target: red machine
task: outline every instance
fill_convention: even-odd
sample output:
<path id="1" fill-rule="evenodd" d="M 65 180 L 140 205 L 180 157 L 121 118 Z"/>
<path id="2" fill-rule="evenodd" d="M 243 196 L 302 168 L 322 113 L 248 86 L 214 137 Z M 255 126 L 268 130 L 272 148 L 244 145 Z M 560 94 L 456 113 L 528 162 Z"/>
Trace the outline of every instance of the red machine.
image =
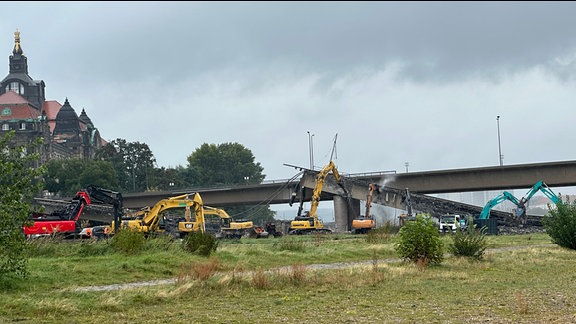
<path id="1" fill-rule="evenodd" d="M 32 237 L 56 234 L 62 234 L 66 237 L 76 235 L 81 231 L 81 227 L 78 221 L 85 206 L 91 203 L 88 193 L 84 191 L 79 191 L 66 208 L 47 214 L 41 213 L 33 213 L 29 219 L 34 223 L 30 226 L 23 226 L 24 234 L 28 237 Z"/>

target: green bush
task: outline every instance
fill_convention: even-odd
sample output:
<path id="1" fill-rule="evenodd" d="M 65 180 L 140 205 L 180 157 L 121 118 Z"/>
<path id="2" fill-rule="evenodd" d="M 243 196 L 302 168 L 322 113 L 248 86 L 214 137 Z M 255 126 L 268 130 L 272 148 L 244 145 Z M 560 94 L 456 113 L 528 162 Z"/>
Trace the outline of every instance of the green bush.
<path id="1" fill-rule="evenodd" d="M 399 231 L 399 241 L 395 246 L 396 251 L 405 261 L 414 262 L 421 266 L 426 266 L 429 264 L 437 264 L 443 262 L 444 246 L 434 222 L 429 218 L 418 215 L 414 221 L 407 222 Z"/>
<path id="2" fill-rule="evenodd" d="M 186 235 L 183 240 L 183 249 L 191 253 L 196 254 L 207 257 L 217 250 L 218 243 L 217 239 L 212 235 L 208 233 L 196 232 L 191 232 Z"/>
<path id="3" fill-rule="evenodd" d="M 111 246 L 114 251 L 126 254 L 138 254 L 143 250 L 146 239 L 143 233 L 139 232 L 135 230 L 127 229 L 121 229 L 118 233 L 114 234 L 111 240 Z"/>
<path id="4" fill-rule="evenodd" d="M 455 234 L 451 236 L 452 242 L 448 248 L 449 252 L 456 256 L 469 257 L 477 260 L 481 260 L 487 247 L 486 236 L 485 238 L 486 226 L 479 230 L 477 230 L 470 219 L 469 224 L 471 225 L 463 230 L 458 228 Z"/>
<path id="5" fill-rule="evenodd" d="M 543 224 L 547 233 L 551 238 L 553 243 L 566 248 L 576 250 L 576 206 L 575 202 L 570 202 L 567 198 L 566 202 L 560 202 L 556 204 L 556 208 L 554 210 L 549 204 L 549 212 L 543 219 Z"/>

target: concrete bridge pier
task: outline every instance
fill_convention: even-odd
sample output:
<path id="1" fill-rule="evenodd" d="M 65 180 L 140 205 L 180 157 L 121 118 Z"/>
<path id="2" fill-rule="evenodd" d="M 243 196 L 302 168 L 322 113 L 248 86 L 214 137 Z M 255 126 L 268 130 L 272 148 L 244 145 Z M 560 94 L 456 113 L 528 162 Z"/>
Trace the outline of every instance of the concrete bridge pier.
<path id="1" fill-rule="evenodd" d="M 360 201 L 356 199 L 351 199 L 349 202 L 346 198 L 339 196 L 333 196 L 334 204 L 334 211 L 336 227 L 336 233 L 342 233 L 351 230 L 351 224 L 353 219 L 357 217 L 360 213 Z"/>

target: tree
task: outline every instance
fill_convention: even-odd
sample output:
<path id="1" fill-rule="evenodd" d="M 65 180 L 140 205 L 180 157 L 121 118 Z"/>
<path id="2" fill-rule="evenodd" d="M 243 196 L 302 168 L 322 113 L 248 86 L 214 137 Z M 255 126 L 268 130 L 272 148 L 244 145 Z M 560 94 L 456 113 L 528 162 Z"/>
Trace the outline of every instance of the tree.
<path id="1" fill-rule="evenodd" d="M 551 238 L 553 243 L 566 248 L 576 250 L 576 201 L 571 202 L 567 197 L 566 202 L 559 202 L 556 204 L 556 208 L 552 208 L 549 204 L 549 214 L 543 218 L 543 224 L 546 230 L 546 232 Z"/>
<path id="2" fill-rule="evenodd" d="M 150 177 L 149 182 L 151 185 L 149 187 L 150 190 L 170 190 L 188 188 L 192 186 L 192 180 L 189 180 L 188 169 L 182 166 L 179 166 L 175 168 L 168 168 L 162 167 L 154 169 L 149 176 Z"/>
<path id="3" fill-rule="evenodd" d="M 237 185 L 252 184 L 259 184 L 264 180 L 265 176 L 262 172 L 263 168 L 260 163 L 256 163 L 252 152 L 239 143 L 226 143 L 218 145 L 205 143 L 187 158 L 188 164 L 188 176 L 195 186 Z M 257 224 L 262 224 L 273 220 L 275 212 L 271 211 L 268 205 L 260 205 L 258 206 L 238 206 L 227 208 L 227 212 L 234 217 L 247 219 L 253 221 Z"/>
<path id="4" fill-rule="evenodd" d="M 41 144 L 41 139 L 29 144 L 14 144 L 14 131 L 6 134 L 0 141 L 0 247 L 0 277 L 6 278 L 14 275 L 24 277 L 28 274 L 27 265 L 27 260 L 25 256 L 26 244 L 22 229 L 29 216 L 34 196 L 39 193 L 42 187 L 41 177 L 45 171 L 45 167 L 34 168 L 34 163 L 39 160 L 38 148 Z"/>
<path id="5" fill-rule="evenodd" d="M 407 261 L 413 262 L 424 267 L 432 263 L 441 263 L 443 259 L 444 248 L 443 243 L 439 235 L 438 230 L 433 221 L 429 218 L 417 215 L 415 220 L 407 222 L 400 230 L 399 235 L 400 239 L 395 247 L 400 256 Z"/>
<path id="6" fill-rule="evenodd" d="M 260 184 L 266 176 L 262 174 L 263 169 L 260 164 L 254 162 L 254 157 L 251 151 L 238 143 L 226 143 L 218 145 L 205 143 L 187 158 L 188 163 L 188 167 L 193 175 L 196 186 L 217 185 L 242 184 Z"/>
<path id="7" fill-rule="evenodd" d="M 154 185 L 149 182 L 150 178 L 150 174 L 154 171 L 156 160 L 147 144 L 138 142 L 128 142 L 119 138 L 110 142 L 96 153 L 96 158 L 113 163 L 118 179 L 118 183 L 122 191 L 134 192 L 145 191 Z"/>
<path id="8" fill-rule="evenodd" d="M 54 193 L 58 193 L 63 196 L 69 196 L 73 195 L 80 189 L 85 188 L 89 183 L 97 186 L 114 190 L 118 188 L 118 182 L 115 170 L 111 162 L 95 160 L 71 159 L 66 160 L 52 160 L 47 163 L 47 170 L 45 184 L 45 189 Z"/>

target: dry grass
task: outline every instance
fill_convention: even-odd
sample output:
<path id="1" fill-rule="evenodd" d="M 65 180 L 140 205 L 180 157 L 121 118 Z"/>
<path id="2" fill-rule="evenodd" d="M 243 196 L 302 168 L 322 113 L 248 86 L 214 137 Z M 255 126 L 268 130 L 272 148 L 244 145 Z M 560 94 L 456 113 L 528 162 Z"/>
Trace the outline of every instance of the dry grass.
<path id="1" fill-rule="evenodd" d="M 523 315 L 528 314 L 529 306 L 527 302 L 523 296 L 523 293 L 520 291 L 516 291 L 515 294 L 516 304 L 518 312 L 518 313 Z"/>
<path id="2" fill-rule="evenodd" d="M 292 283 L 298 284 L 302 284 L 305 282 L 306 278 L 307 268 L 302 264 L 295 264 L 290 267 L 291 269 L 288 277 Z"/>
<path id="3" fill-rule="evenodd" d="M 369 249 L 363 265 L 346 268 L 317 270 L 303 262 L 300 255 L 291 260 L 293 251 L 281 255 L 293 264 L 280 269 L 264 265 L 256 268 L 241 258 L 223 267 L 220 258 L 180 260 L 175 267 L 181 266 L 176 284 L 121 290 L 93 292 L 75 292 L 71 289 L 61 289 L 56 280 L 50 287 L 46 282 L 39 289 L 32 285 L 18 291 L 2 294 L 0 300 L 0 322 L 22 322 L 73 323 L 87 319 L 91 322 L 108 323 L 120 322 L 175 323 L 346 323 L 576 323 L 576 275 L 573 270 L 576 266 L 576 253 L 551 245 L 512 250 L 491 251 L 484 260 L 478 261 L 448 257 L 441 265 L 429 265 L 424 272 L 416 264 L 382 260 L 378 252 L 386 248 L 373 244 L 359 247 Z M 144 263 L 128 264 L 131 275 L 145 277 L 141 270 L 154 265 L 153 259 Z M 358 245 L 360 241 L 339 240 L 335 245 L 352 250 L 348 245 Z M 333 244 L 327 241 L 316 247 L 310 245 L 317 253 L 331 251 L 326 247 Z M 107 267 L 113 271 L 121 271 L 121 266 L 112 263 Z M 75 276 L 84 275 L 75 268 Z M 300 254 L 308 255 L 315 251 L 307 251 Z M 333 261 L 342 261 L 334 256 Z"/>
<path id="4" fill-rule="evenodd" d="M 212 277 L 217 271 L 220 265 L 219 259 L 212 258 L 207 262 L 201 262 L 183 263 L 180 271 L 177 276 L 176 281 L 179 285 L 190 280 L 194 280 L 205 281 Z"/>
<path id="5" fill-rule="evenodd" d="M 269 288 L 270 284 L 268 279 L 264 271 L 265 270 L 260 269 L 258 270 L 252 274 L 252 285 L 257 289 L 265 289 Z"/>

